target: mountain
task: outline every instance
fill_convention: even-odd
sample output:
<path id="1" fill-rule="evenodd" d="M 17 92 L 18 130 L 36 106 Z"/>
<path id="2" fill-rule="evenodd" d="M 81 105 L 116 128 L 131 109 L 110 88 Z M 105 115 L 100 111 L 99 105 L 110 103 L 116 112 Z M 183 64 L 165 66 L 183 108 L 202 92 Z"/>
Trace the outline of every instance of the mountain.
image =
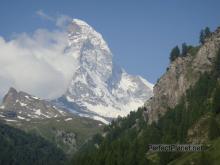
<path id="1" fill-rule="evenodd" d="M 167 71 L 159 80 L 154 87 L 154 97 L 145 103 L 146 110 L 147 108 L 146 115 L 149 120 L 148 122 L 150 123 L 158 120 L 158 117 L 163 115 L 169 108 L 173 108 L 179 103 L 181 99 L 186 93 L 189 88 L 193 87 L 203 73 L 213 71 L 213 64 L 216 58 L 216 55 L 219 50 L 220 40 L 219 42 L 220 32 L 220 27 L 214 32 L 212 33 L 205 39 L 205 43 L 203 45 L 195 47 L 188 47 L 188 55 L 185 57 L 179 57 L 174 61 L 170 65 L 167 69 Z"/>
<path id="2" fill-rule="evenodd" d="M 188 45 L 185 54 L 180 53 L 176 59 L 172 60 L 170 65 L 167 70 L 154 87 L 154 96 L 146 102 L 145 106 L 140 108 L 135 112 L 131 112 L 128 116 L 114 120 L 111 124 L 105 126 L 104 130 L 101 134 L 97 134 L 78 151 L 73 157 L 72 164 L 83 165 L 89 164 L 93 165 L 102 164 L 107 164 L 111 165 L 115 164 L 138 165 L 150 164 L 155 165 L 185 165 L 189 164 L 204 165 L 202 164 L 218 165 L 220 160 L 220 154 L 219 150 L 220 142 L 220 54 L 220 27 L 214 32 L 207 33 L 203 42 L 197 46 Z M 185 144 L 202 145 L 202 152 L 190 152 L 174 151 L 168 152 L 169 148 L 160 146 L 159 148 L 165 152 L 150 151 L 149 144 L 172 144 L 172 149 L 174 144 Z"/>
<path id="3" fill-rule="evenodd" d="M 28 133 L 32 133 L 45 139 L 63 151 L 66 155 L 70 155 L 77 151 L 85 142 L 95 134 L 101 131 L 104 123 L 98 121 L 83 117 L 79 117 L 68 111 L 64 109 L 57 108 L 54 104 L 50 102 L 36 97 L 22 91 L 18 91 L 14 88 L 10 88 L 8 92 L 5 96 L 1 105 L 0 106 L 0 122 L 1 122 L 24 131 Z"/>
<path id="4" fill-rule="evenodd" d="M 24 120 L 29 121 L 32 119 L 41 119 L 54 118 L 64 116 L 68 116 L 68 112 L 58 108 L 49 102 L 28 94 L 24 92 L 17 92 L 15 88 L 10 88 L 8 92 L 3 99 L 3 101 L 0 107 L 0 113 L 1 117 L 5 118 L 6 121 L 20 120 Z"/>
<path id="5" fill-rule="evenodd" d="M 119 116 L 126 116 L 131 110 L 135 110 L 153 95 L 152 88 L 153 90 L 153 85 L 146 80 L 139 76 L 134 76 L 129 74 L 123 69 L 113 63 L 112 54 L 107 44 L 103 38 L 102 35 L 95 31 L 92 27 L 82 20 L 74 19 L 70 25 L 68 30 L 69 46 L 65 49 L 66 55 L 73 56 L 77 65 L 71 82 L 65 94 L 60 98 L 56 100 L 57 104 L 66 108 L 79 115 L 101 120 L 107 123 L 111 118 L 115 118 Z"/>

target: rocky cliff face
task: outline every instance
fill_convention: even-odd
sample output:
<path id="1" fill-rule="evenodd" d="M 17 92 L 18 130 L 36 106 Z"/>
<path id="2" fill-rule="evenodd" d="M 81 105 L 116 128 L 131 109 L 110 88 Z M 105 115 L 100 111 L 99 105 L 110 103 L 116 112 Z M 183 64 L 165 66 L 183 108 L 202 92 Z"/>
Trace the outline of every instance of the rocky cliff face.
<path id="1" fill-rule="evenodd" d="M 199 47 L 194 48 L 190 49 L 186 57 L 178 57 L 175 61 L 171 63 L 167 71 L 159 80 L 154 87 L 153 91 L 154 95 L 150 100 L 145 103 L 146 110 L 145 115 L 148 119 L 148 122 L 151 123 L 158 120 L 158 117 L 164 114 L 168 109 L 176 106 L 179 102 L 181 98 L 186 92 L 186 90 L 193 86 L 198 79 L 202 73 L 211 71 L 213 66 L 213 62 L 215 61 L 216 54 L 220 47 L 220 28 L 219 28 L 214 32 L 206 39 L 204 44 Z"/>

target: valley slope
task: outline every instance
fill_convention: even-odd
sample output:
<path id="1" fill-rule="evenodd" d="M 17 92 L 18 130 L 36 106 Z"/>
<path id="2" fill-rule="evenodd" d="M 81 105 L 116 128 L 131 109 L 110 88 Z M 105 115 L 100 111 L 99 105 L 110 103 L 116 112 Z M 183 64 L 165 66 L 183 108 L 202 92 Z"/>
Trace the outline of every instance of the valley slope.
<path id="1" fill-rule="evenodd" d="M 6 94 L 0 107 L 0 118 L 1 122 L 20 129 L 26 132 L 40 136 L 49 141 L 62 150 L 68 155 L 72 154 L 79 149 L 81 145 L 96 133 L 102 130 L 103 123 L 101 122 L 90 119 L 89 118 L 79 117 L 64 109 L 61 109 L 57 107 L 50 102 L 41 99 L 21 91 L 19 93 L 15 88 L 10 88 L 7 94 Z"/>
<path id="2" fill-rule="evenodd" d="M 171 164 L 180 165 L 196 164 L 201 165 L 203 164 L 218 165 L 220 154 L 218 150 L 219 146 L 220 130 L 220 68 L 220 27 L 215 32 L 209 33 L 206 37 L 204 42 L 198 46 L 188 46 L 186 55 L 179 54 L 171 63 L 166 72 L 157 83 L 154 88 L 154 97 L 147 101 L 144 107 L 139 108 L 137 112 L 132 112 L 126 117 L 115 120 L 109 125 L 104 128 L 104 132 L 93 137 L 93 139 L 86 143 L 82 149 L 73 156 L 72 164 L 83 165 L 89 164 L 93 165 L 102 164 L 109 164 L 144 165 L 148 164 L 153 165 L 164 165 Z M 201 144 L 207 147 L 207 151 L 193 153 L 193 152 L 183 153 L 185 152 L 150 152 L 148 146 L 150 144 Z"/>

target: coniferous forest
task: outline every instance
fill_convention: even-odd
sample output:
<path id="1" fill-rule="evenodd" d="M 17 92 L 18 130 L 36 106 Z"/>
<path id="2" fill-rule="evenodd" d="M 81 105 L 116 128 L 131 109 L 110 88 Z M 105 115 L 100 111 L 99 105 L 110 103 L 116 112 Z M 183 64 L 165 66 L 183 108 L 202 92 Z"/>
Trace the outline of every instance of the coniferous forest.
<path id="1" fill-rule="evenodd" d="M 22 165 L 26 165 L 30 164 L 37 165 L 43 164 L 54 165 L 64 164 L 66 160 L 66 157 L 64 153 L 53 144 L 47 141 L 41 137 L 33 134 L 29 134 L 15 128 L 9 126 L 2 123 L 0 123 L 0 164 L 5 165 L 13 165 L 17 164 Z"/>
<path id="2" fill-rule="evenodd" d="M 199 128 L 206 130 L 205 134 L 207 134 L 208 138 L 205 144 L 212 146 L 208 152 L 203 152 L 188 156 L 190 160 L 186 159 L 182 162 L 178 161 L 173 164 L 189 164 L 189 162 L 193 160 L 197 164 L 218 164 L 219 160 L 210 155 L 220 154 L 217 147 L 220 140 L 218 138 L 220 134 L 219 130 L 220 126 L 219 115 L 220 105 L 220 72 L 219 68 L 220 64 L 220 51 L 219 51 L 211 73 L 203 73 L 200 78 L 194 86 L 187 90 L 186 95 L 182 97 L 180 102 L 174 109 L 169 109 L 165 115 L 161 117 L 157 123 L 153 123 L 149 125 L 144 121 L 143 112 L 146 108 L 139 108 L 137 112 L 131 112 L 130 115 L 125 118 L 119 118 L 113 122 L 108 126 L 106 126 L 102 135 L 97 135 L 80 150 L 73 158 L 72 163 L 85 165 L 88 164 L 100 165 L 104 164 L 113 165 L 117 164 L 134 165 L 158 164 L 165 165 L 171 163 L 179 158 L 184 157 L 186 154 L 180 152 L 176 153 L 163 152 L 153 153 L 148 152 L 148 144 L 185 144 L 190 141 L 187 136 L 187 131 L 202 119 L 204 119 L 206 123 Z M 204 135 L 200 134 L 199 138 L 203 138 Z M 217 143 L 216 146 L 210 144 Z"/>

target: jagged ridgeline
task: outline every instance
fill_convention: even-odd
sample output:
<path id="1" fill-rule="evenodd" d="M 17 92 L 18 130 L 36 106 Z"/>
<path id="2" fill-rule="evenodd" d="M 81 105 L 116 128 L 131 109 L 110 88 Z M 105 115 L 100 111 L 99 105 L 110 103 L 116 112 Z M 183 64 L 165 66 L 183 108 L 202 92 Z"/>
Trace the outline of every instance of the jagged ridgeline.
<path id="1" fill-rule="evenodd" d="M 131 112 L 126 118 L 119 118 L 111 123 L 110 125 L 105 127 L 104 132 L 93 137 L 93 139 L 86 143 L 78 153 L 73 156 L 72 164 L 81 165 L 104 165 L 122 164 L 131 165 L 144 165 L 148 164 L 161 165 L 169 164 L 180 165 L 196 164 L 200 165 L 205 164 L 214 164 L 218 165 L 220 161 L 220 112 L 220 29 L 218 28 L 215 32 L 211 33 L 203 34 L 202 41 L 200 36 L 201 45 L 197 46 L 188 46 L 184 50 L 184 55 L 179 54 L 176 58 L 171 60 L 171 64 L 167 71 L 159 80 L 154 89 L 154 97 L 147 102 L 145 107 L 139 108 L 137 112 Z M 159 144 L 163 143 L 170 144 L 176 143 L 183 144 L 187 143 L 192 144 L 209 144 L 208 150 L 204 152 L 190 153 L 161 152 L 155 153 L 148 152 L 148 144 L 155 144 Z"/>

